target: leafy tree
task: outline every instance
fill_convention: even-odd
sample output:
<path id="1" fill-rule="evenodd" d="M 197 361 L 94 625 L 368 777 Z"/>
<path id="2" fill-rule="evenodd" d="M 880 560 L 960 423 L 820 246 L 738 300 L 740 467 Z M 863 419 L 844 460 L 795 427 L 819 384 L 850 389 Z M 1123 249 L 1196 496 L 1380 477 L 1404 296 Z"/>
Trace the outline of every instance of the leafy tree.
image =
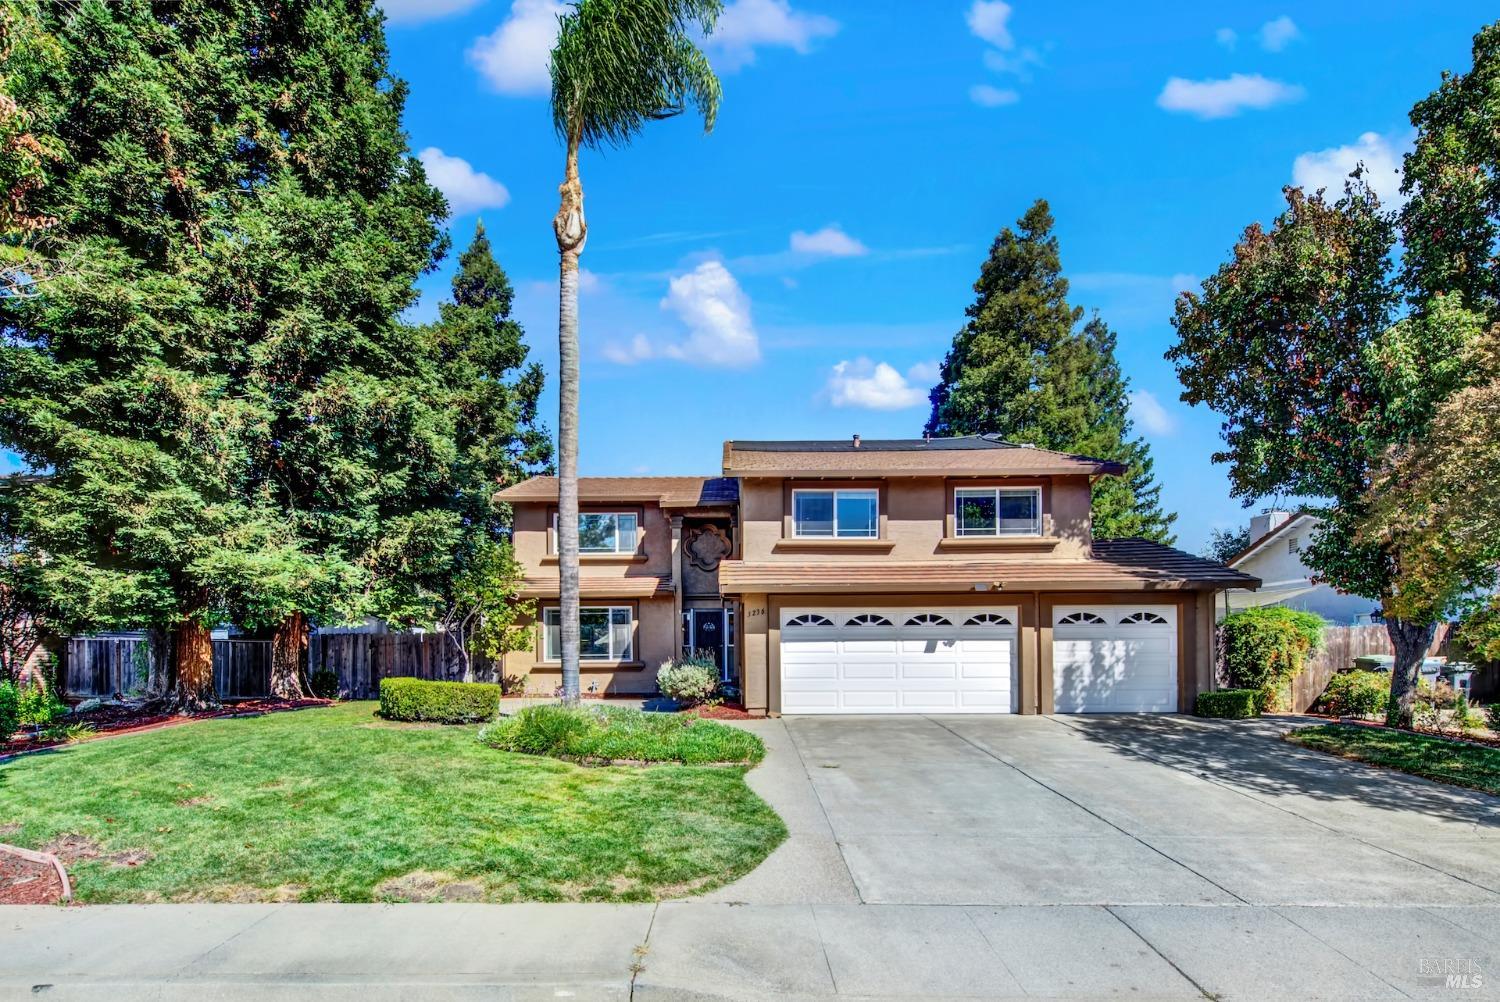
<path id="1" fill-rule="evenodd" d="M 1361 539 L 1359 529 L 1369 514 L 1367 493 L 1383 450 L 1418 436 L 1435 403 L 1453 391 L 1460 379 L 1462 347 L 1472 327 L 1442 309 L 1394 322 L 1401 295 L 1391 270 L 1395 223 L 1357 173 L 1337 201 L 1287 188 L 1287 209 L 1268 230 L 1250 225 L 1227 262 L 1203 283 L 1202 294 L 1183 293 L 1173 319 L 1180 341 L 1166 354 L 1177 366 L 1187 402 L 1205 404 L 1222 415 L 1225 450 L 1215 454 L 1215 462 L 1228 462 L 1232 494 L 1250 501 L 1280 494 L 1326 499 L 1315 511 L 1324 521 L 1302 557 L 1318 576 L 1340 590 L 1381 601 L 1397 658 L 1392 677 L 1394 717 L 1408 727 L 1420 661 L 1436 629 L 1432 610 L 1404 610 L 1391 600 L 1400 590 L 1399 570 L 1388 547 Z"/>
<path id="2" fill-rule="evenodd" d="M 1250 545 L 1250 530 L 1247 525 L 1234 530 L 1216 529 L 1212 530 L 1209 542 L 1203 555 L 1221 563 L 1226 563 Z"/>
<path id="3" fill-rule="evenodd" d="M 48 170 L 64 156 L 60 139 L 44 128 L 50 117 L 39 113 L 35 104 L 46 99 L 36 86 L 38 75 L 56 70 L 63 58 L 57 39 L 46 32 L 39 15 L 38 0 L 18 0 L 0 9 L 0 297 L 33 295 L 59 263 L 49 260 L 43 245 L 47 233 L 58 221 L 38 209 L 37 194 L 47 184 Z"/>
<path id="4" fill-rule="evenodd" d="M 1115 359 L 1116 336 L 1097 315 L 1084 322 L 1084 310 L 1070 304 L 1050 209 L 1044 200 L 1036 201 L 1013 228 L 1005 227 L 995 240 L 975 285 L 976 301 L 965 311 L 970 319 L 955 337 L 931 395 L 932 411 L 925 430 L 936 435 L 996 434 L 1006 440 L 1121 462 L 1129 472 L 1122 478 L 1100 478 L 1093 488 L 1093 530 L 1098 538 L 1138 536 L 1172 543 L 1170 527 L 1176 516 L 1162 511 L 1148 446 L 1134 434 L 1128 414 L 1128 384 Z"/>
<path id="5" fill-rule="evenodd" d="M 208 627 L 228 616 L 268 624 L 369 601 L 384 568 L 375 558 L 411 536 L 401 485 L 436 447 L 421 406 L 424 359 L 412 350 L 397 314 L 413 301 L 412 281 L 440 251 L 443 201 L 409 153 L 399 124 L 406 89 L 388 70 L 380 13 L 361 0 L 229 5 L 200 0 L 166 4 L 86 2 L 25 8 L 30 29 L 14 35 L 30 70 L 6 81 L 37 135 L 54 137 L 67 156 L 40 163 L 41 181 L 28 188 L 35 213 L 58 222 L 47 234 L 57 257 L 77 265 L 49 279 L 40 295 L 0 298 L 0 439 L 49 477 L 29 488 L 20 506 L 21 529 L 46 558 L 40 582 L 59 618 L 96 624 L 173 624 L 177 706 L 213 703 Z M 55 39 L 62 58 L 44 59 L 47 39 Z"/>
<path id="6" fill-rule="evenodd" d="M 535 603 L 517 598 L 524 572 L 508 542 L 486 539 L 480 542 L 461 573 L 456 576 L 449 589 L 445 605 L 438 618 L 438 624 L 457 650 L 463 664 L 463 681 L 475 681 L 474 660 L 476 656 L 496 663 L 507 652 L 526 649 L 534 641 L 531 623 L 535 617 Z"/>
<path id="7" fill-rule="evenodd" d="M 649 122 L 680 113 L 691 103 L 702 114 L 706 132 L 713 128 L 721 95 L 719 82 L 693 34 L 711 34 L 722 8 L 722 0 L 578 0 L 560 19 L 559 35 L 550 59 L 554 129 L 566 145 L 565 174 L 553 227 L 560 256 L 559 383 L 559 505 L 560 631 L 563 697 L 569 703 L 579 700 L 579 596 L 577 447 L 578 401 L 578 266 L 587 236 L 579 162 L 581 148 L 625 147 Z"/>

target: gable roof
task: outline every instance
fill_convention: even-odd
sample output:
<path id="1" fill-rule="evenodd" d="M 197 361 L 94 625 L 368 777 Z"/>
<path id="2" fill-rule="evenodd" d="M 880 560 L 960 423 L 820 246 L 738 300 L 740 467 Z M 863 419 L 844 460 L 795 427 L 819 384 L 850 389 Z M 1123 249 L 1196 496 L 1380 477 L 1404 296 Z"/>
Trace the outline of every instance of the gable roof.
<path id="1" fill-rule="evenodd" d="M 930 439 L 816 440 L 729 440 L 724 443 L 723 468 L 724 474 L 755 477 L 884 476 L 998 475 L 1015 476 L 1063 474 L 1121 475 L 1125 467 L 1112 461 L 1036 448 L 1030 445 L 1007 442 L 995 435 L 972 435 Z"/>
<path id="2" fill-rule="evenodd" d="M 738 481 L 729 477 L 702 477 L 663 476 L 659 477 L 579 477 L 579 497 L 585 501 L 654 501 L 667 508 L 719 507 L 735 504 L 738 500 Z M 556 502 L 558 498 L 557 478 L 552 476 L 534 477 L 498 491 L 495 496 L 497 500 L 509 502 Z"/>
<path id="3" fill-rule="evenodd" d="M 1263 550 L 1270 543 L 1289 535 L 1293 527 L 1307 527 L 1308 521 L 1317 522 L 1317 516 L 1304 512 L 1297 512 L 1284 522 L 1252 543 L 1225 563 L 1233 569 Z"/>

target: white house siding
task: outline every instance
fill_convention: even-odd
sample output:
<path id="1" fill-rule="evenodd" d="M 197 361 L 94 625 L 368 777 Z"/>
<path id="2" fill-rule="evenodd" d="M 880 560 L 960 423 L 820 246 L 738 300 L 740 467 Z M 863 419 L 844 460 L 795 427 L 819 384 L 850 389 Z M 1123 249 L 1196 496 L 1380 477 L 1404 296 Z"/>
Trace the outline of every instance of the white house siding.
<path id="1" fill-rule="evenodd" d="M 1311 583 L 1309 568 L 1303 563 L 1300 552 L 1292 552 L 1289 541 L 1295 538 L 1301 547 L 1308 544 L 1318 521 L 1303 515 L 1294 519 L 1295 524 L 1280 529 L 1275 536 L 1246 558 L 1233 564 L 1236 569 L 1260 578 L 1263 583 L 1258 591 L 1228 590 L 1219 601 L 1217 613 L 1221 617 L 1229 611 L 1268 605 L 1277 605 L 1317 613 L 1335 625 L 1350 625 L 1370 622 L 1370 614 L 1377 609 L 1377 603 L 1369 599 L 1340 593 L 1328 585 Z"/>

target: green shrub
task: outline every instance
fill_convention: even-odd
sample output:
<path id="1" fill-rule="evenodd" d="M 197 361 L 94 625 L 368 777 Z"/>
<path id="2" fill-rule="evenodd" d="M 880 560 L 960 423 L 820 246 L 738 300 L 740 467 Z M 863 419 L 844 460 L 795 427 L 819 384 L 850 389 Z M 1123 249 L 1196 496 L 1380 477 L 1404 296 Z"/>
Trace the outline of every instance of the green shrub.
<path id="1" fill-rule="evenodd" d="M 1263 690 L 1261 700 L 1263 708 L 1278 708 L 1289 689 L 1290 682 L 1303 670 L 1307 658 L 1321 647 L 1325 620 L 1313 613 L 1276 606 L 1264 606 L 1234 612 L 1226 616 L 1220 625 L 1224 663 L 1230 685 L 1236 688 Z"/>
<path id="2" fill-rule="evenodd" d="M 53 718 L 67 713 L 67 707 L 52 689 L 33 683 L 19 687 L 18 710 L 20 724 L 46 726 Z"/>
<path id="3" fill-rule="evenodd" d="M 494 684 L 433 681 L 402 677 L 382 679 L 380 686 L 380 714 L 387 719 L 447 723 L 471 723 L 493 720 L 499 711 L 500 687 Z"/>
<path id="4" fill-rule="evenodd" d="M 1487 725 L 1490 730 L 1495 732 L 1500 733 L 1500 703 L 1493 703 L 1488 706 L 1486 710 Z"/>
<path id="5" fill-rule="evenodd" d="M 1256 717 L 1260 712 L 1261 691 L 1253 689 L 1226 689 L 1198 694 L 1195 704 L 1195 713 L 1199 716 L 1208 718 L 1241 719 Z"/>
<path id="6" fill-rule="evenodd" d="M 6 741 L 14 732 L 20 724 L 19 709 L 19 694 L 15 685 L 8 681 L 0 681 L 0 742 Z"/>
<path id="7" fill-rule="evenodd" d="M 319 669 L 312 672 L 309 680 L 312 695 L 327 699 L 338 699 L 340 695 L 340 685 L 338 672 L 326 669 Z"/>
<path id="8" fill-rule="evenodd" d="M 576 707 L 546 704 L 524 708 L 517 714 L 480 730 L 479 740 L 490 747 L 504 751 L 547 756 L 578 762 L 673 762 L 690 765 L 731 763 L 752 764 L 764 756 L 763 742 L 753 733 L 708 720 L 679 714 L 648 713 L 632 708 L 602 706 Z"/>
<path id="9" fill-rule="evenodd" d="M 663 663 L 658 670 L 657 681 L 660 692 L 665 696 L 684 706 L 693 706 L 715 699 L 719 685 L 719 669 L 712 661 L 698 658 L 684 658 Z"/>
<path id="10" fill-rule="evenodd" d="M 1385 714 L 1389 699 L 1390 679 L 1389 674 L 1373 671 L 1352 671 L 1334 674 L 1317 703 L 1324 713 L 1335 716 L 1373 717 Z"/>

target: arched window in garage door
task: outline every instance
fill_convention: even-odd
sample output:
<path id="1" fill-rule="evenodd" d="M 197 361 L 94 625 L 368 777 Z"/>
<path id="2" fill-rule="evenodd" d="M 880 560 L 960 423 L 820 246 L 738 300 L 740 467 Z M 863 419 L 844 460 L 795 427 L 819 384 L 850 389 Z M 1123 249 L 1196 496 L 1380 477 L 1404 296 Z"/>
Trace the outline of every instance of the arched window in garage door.
<path id="1" fill-rule="evenodd" d="M 1002 615 L 991 613 L 982 613 L 969 618 L 963 625 L 970 627 L 981 627 L 985 626 L 1006 627 L 1013 625 L 1010 619 Z"/>
<path id="2" fill-rule="evenodd" d="M 908 619 L 905 625 L 909 627 L 931 627 L 952 626 L 951 622 L 946 618 L 936 613 L 923 613 L 912 616 Z"/>
<path id="3" fill-rule="evenodd" d="M 1121 625 L 1167 625 L 1167 620 L 1155 612 L 1140 611 L 1126 616 L 1120 620 Z"/>
<path id="4" fill-rule="evenodd" d="M 835 624 L 826 617 L 815 614 L 806 614 L 794 617 L 787 622 L 788 627 L 831 627 Z"/>
<path id="5" fill-rule="evenodd" d="M 893 625 L 889 619 L 881 615 L 871 613 L 856 615 L 848 620 L 846 625 L 853 626 L 889 627 Z"/>
<path id="6" fill-rule="evenodd" d="M 1106 625 L 1106 621 L 1102 617 L 1090 612 L 1075 612 L 1063 617 L 1058 621 L 1058 625 Z"/>

